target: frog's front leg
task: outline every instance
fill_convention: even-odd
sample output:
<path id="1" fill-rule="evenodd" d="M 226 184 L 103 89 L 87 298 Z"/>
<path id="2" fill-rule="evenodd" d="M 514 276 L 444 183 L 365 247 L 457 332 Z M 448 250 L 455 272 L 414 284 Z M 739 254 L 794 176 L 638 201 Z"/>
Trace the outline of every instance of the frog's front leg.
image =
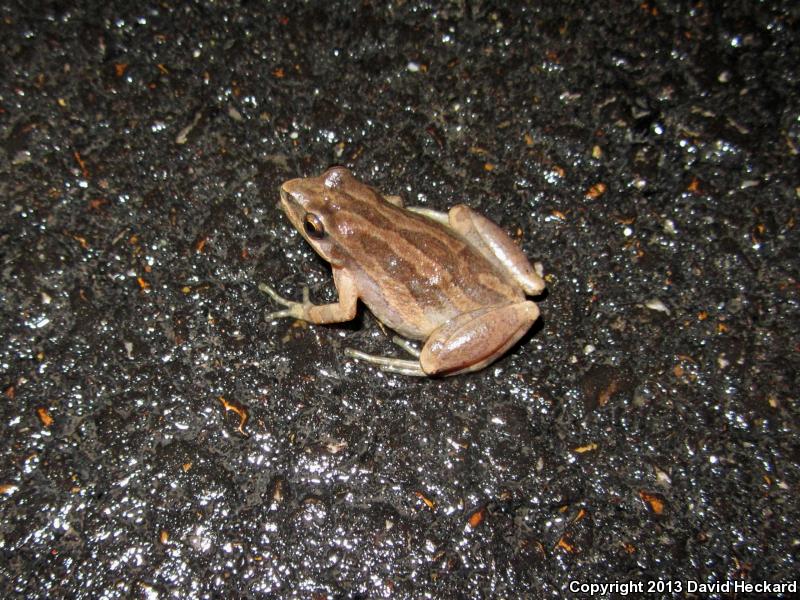
<path id="1" fill-rule="evenodd" d="M 517 303 L 485 308 L 462 314 L 442 325 L 433 332 L 422 349 L 420 356 L 420 366 L 427 375 L 451 375 L 479 370 L 494 361 L 502 355 L 522 337 L 539 316 L 539 310 L 535 303 L 527 301 Z"/>
<path id="2" fill-rule="evenodd" d="M 288 308 L 273 312 L 266 316 L 267 320 L 288 317 L 304 320 L 316 324 L 322 324 L 343 322 L 352 320 L 356 314 L 358 295 L 354 279 L 349 272 L 341 268 L 333 267 L 334 283 L 339 296 L 339 302 L 323 305 L 316 305 L 310 302 L 306 286 L 303 291 L 303 302 L 292 301 L 282 297 L 274 289 L 263 283 L 258 286 L 260 290 L 266 293 L 275 301 Z"/>

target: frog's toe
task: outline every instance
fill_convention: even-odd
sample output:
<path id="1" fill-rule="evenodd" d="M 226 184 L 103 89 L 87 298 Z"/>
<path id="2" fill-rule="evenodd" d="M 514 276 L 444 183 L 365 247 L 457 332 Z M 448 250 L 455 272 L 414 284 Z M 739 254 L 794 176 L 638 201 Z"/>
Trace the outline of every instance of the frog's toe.
<path id="1" fill-rule="evenodd" d="M 273 288 L 268 285 L 264 283 L 259 283 L 258 288 L 261 292 L 265 293 L 271 297 L 275 301 L 280 303 L 285 304 L 285 299 L 276 292 Z"/>
<path id="2" fill-rule="evenodd" d="M 271 297 L 274 301 L 287 307 L 291 307 L 297 303 L 285 298 L 279 294 L 271 287 L 264 283 L 258 284 L 258 289 Z M 307 301 L 308 297 L 308 289 L 304 287 L 304 301 Z M 284 312 L 283 310 L 278 312 Z"/>
<path id="3" fill-rule="evenodd" d="M 416 358 L 419 359 L 421 352 L 418 348 L 409 341 L 398 336 L 393 336 L 392 342 Z"/>
<path id="4" fill-rule="evenodd" d="M 290 307 L 282 310 L 270 312 L 265 315 L 265 320 L 270 321 L 286 317 L 290 317 L 292 316 Z"/>
<path id="5" fill-rule="evenodd" d="M 288 317 L 299 319 L 305 318 L 306 306 L 309 305 L 309 295 L 307 287 L 303 289 L 303 302 L 296 302 L 283 297 L 267 284 L 261 283 L 258 287 L 260 291 L 266 293 L 273 301 L 286 307 L 285 309 L 271 312 L 265 315 L 266 320 L 273 320 Z"/>

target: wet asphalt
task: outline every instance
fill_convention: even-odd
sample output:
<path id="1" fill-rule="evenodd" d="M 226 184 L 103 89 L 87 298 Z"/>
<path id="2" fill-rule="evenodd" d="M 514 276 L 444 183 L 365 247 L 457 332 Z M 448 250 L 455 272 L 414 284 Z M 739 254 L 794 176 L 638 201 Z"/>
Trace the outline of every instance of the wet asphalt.
<path id="1" fill-rule="evenodd" d="M 3 597 L 47 598 L 500 598 L 587 597 L 589 583 L 624 582 L 661 596 L 706 597 L 697 583 L 789 583 L 797 578 L 800 457 L 798 422 L 798 209 L 800 201 L 799 6 L 794 2 L 644 3 L 293 3 L 289 2 L 29 3 L 2 1 L 0 7 L 0 587 Z M 441 380 L 387 374 L 344 356 L 345 347 L 397 355 L 391 336 L 363 307 L 353 323 L 324 326 L 264 319 L 276 307 L 256 286 L 265 281 L 296 300 L 306 284 L 317 303 L 336 300 L 330 269 L 292 228 L 276 204 L 281 181 L 315 174 L 338 163 L 383 192 L 438 211 L 463 201 L 498 222 L 547 275 L 539 322 L 513 350 L 485 371 Z M 750 597 L 720 587 L 710 597 Z"/>

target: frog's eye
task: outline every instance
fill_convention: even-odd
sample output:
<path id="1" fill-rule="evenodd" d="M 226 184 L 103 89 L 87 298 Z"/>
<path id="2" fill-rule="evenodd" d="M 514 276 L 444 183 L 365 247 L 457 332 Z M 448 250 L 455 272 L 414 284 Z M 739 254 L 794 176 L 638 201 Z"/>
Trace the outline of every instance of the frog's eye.
<path id="1" fill-rule="evenodd" d="M 319 218 L 315 215 L 311 213 L 307 213 L 304 222 L 304 227 L 305 231 L 310 238 L 319 240 L 323 238 L 325 234 L 324 226 Z"/>

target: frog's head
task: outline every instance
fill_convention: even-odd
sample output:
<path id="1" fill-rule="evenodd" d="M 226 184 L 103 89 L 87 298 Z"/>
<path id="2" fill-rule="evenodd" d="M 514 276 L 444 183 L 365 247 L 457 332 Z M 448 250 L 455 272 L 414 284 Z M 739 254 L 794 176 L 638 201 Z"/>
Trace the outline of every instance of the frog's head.
<path id="1" fill-rule="evenodd" d="M 321 257 L 333 265 L 342 266 L 346 253 L 347 238 L 353 233 L 344 213 L 348 205 L 349 191 L 354 187 L 362 186 L 345 167 L 333 167 L 316 177 L 291 179 L 282 184 L 280 191 L 281 207 L 297 231 L 302 235 Z"/>

